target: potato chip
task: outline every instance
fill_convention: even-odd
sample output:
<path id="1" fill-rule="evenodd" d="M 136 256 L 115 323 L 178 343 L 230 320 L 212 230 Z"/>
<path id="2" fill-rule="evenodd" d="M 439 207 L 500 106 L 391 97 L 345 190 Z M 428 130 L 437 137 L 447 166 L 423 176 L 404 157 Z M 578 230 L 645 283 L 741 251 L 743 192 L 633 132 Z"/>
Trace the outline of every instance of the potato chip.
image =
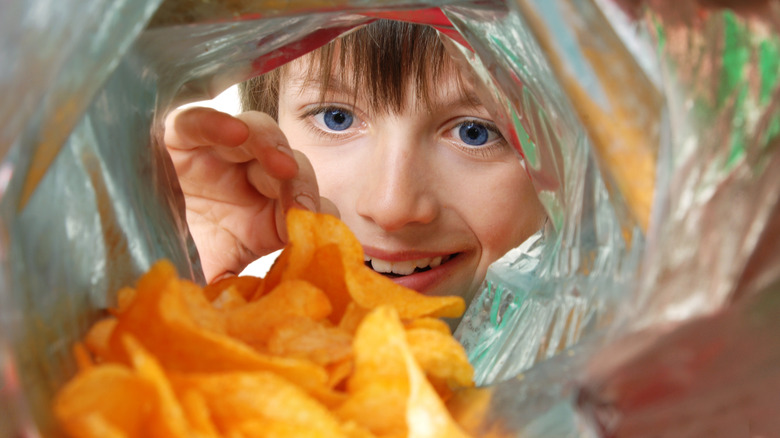
<path id="1" fill-rule="evenodd" d="M 120 289 L 117 295 L 117 307 L 118 308 L 114 309 L 115 314 L 120 314 L 129 307 L 135 298 L 136 290 L 128 287 Z"/>
<path id="2" fill-rule="evenodd" d="M 433 330 L 441 333 L 447 336 L 451 336 L 452 332 L 449 325 L 441 319 L 429 317 L 422 317 L 403 321 L 407 331 L 414 329 L 421 328 Z"/>
<path id="3" fill-rule="evenodd" d="M 278 256 L 267 273 L 259 292 L 248 301 L 254 301 L 264 294 L 269 292 L 279 285 L 287 272 L 290 268 L 290 259 L 293 246 L 291 241 Z M 288 217 L 288 227 L 290 223 L 290 219 Z"/>
<path id="4" fill-rule="evenodd" d="M 270 428 L 273 423 L 283 423 L 289 425 L 290 429 L 300 431 L 308 428 L 318 433 L 310 436 L 333 437 L 343 436 L 339 421 L 323 406 L 305 392 L 295 385 L 273 373 L 265 372 L 238 372 L 233 373 L 187 374 L 172 375 L 171 379 L 178 392 L 194 391 L 202 395 L 207 404 L 210 414 L 219 433 L 226 437 L 235 432 L 241 432 L 243 424 L 258 422 L 264 423 Z M 269 436 L 265 433 L 258 436 Z"/>
<path id="5" fill-rule="evenodd" d="M 113 317 L 97 322 L 74 351 L 81 372 L 58 393 L 54 409 L 67 434 L 76 437 L 331 437 L 364 438 L 464 436 L 443 404 L 456 388 L 470 386 L 473 372 L 460 345 L 452 337 L 448 325 L 434 316 L 458 316 L 465 305 L 458 297 L 428 297 L 402 287 L 364 266 L 361 244 L 336 217 L 292 210 L 288 216 L 290 242 L 265 278 L 229 277 L 204 288 L 178 278 L 171 262 L 159 261 L 139 280 L 136 288 L 122 288 Z"/>
<path id="6" fill-rule="evenodd" d="M 382 307 L 373 311 L 364 318 L 356 333 L 353 343 L 355 362 L 355 369 L 347 384 L 349 399 L 335 411 L 342 419 L 354 421 L 377 435 L 389 434 L 402 435 L 406 433 L 405 410 L 409 390 L 406 366 L 402 351 L 407 348 L 405 333 L 395 310 L 389 307 Z"/>
<path id="7" fill-rule="evenodd" d="M 346 331 L 303 316 L 298 317 L 288 318 L 274 327 L 268 339 L 267 349 L 270 354 L 281 356 L 294 357 L 306 359 L 323 366 L 332 363 L 347 359 L 352 355 L 352 335 Z"/>
<path id="8" fill-rule="evenodd" d="M 395 308 L 401 318 L 415 318 L 428 316 L 439 317 L 458 317 L 465 311 L 465 303 L 462 298 L 454 296 L 446 296 L 442 297 L 426 296 L 397 284 L 388 278 L 378 274 L 363 264 L 354 269 L 345 271 L 346 279 L 350 294 L 358 305 L 365 308 L 376 308 L 380 306 L 389 306 Z"/>
<path id="9" fill-rule="evenodd" d="M 125 335 L 122 340 L 134 368 L 141 377 L 150 384 L 154 392 L 153 398 L 157 408 L 152 410 L 146 422 L 149 437 L 186 438 L 193 435 L 183 410 L 174 394 L 170 382 L 157 361 L 130 335 Z"/>
<path id="10" fill-rule="evenodd" d="M 187 311 L 191 320 L 198 326 L 210 332 L 222 334 L 227 334 L 227 322 L 223 313 L 219 312 L 205 297 L 202 289 L 193 283 L 187 281 L 179 280 L 170 284 L 169 288 L 178 286 L 180 295 L 187 307 Z"/>
<path id="11" fill-rule="evenodd" d="M 465 357 L 462 347 L 450 337 L 437 330 L 418 328 L 405 331 L 396 311 L 391 307 L 379 307 L 364 318 L 356 333 L 354 342 L 355 370 L 347 385 L 350 396 L 336 411 L 342 418 L 350 420 L 378 435 L 396 435 L 413 437 L 434 437 L 465 436 L 449 415 L 444 404 L 431 384 L 425 377 L 426 372 L 452 383 L 453 387 L 461 384 L 470 385 L 473 371 L 467 361 L 464 369 L 460 361 Z M 456 364 L 446 364 L 444 360 L 454 360 Z M 417 356 L 426 362 L 418 363 Z M 428 348 L 428 352 L 414 351 Z"/>
<path id="12" fill-rule="evenodd" d="M 354 334 L 357 328 L 367 314 L 371 311 L 359 306 L 354 301 L 349 303 L 338 325 L 341 328 L 353 334 Z"/>
<path id="13" fill-rule="evenodd" d="M 415 360 L 426 374 L 435 378 L 443 380 L 452 388 L 473 386 L 473 368 L 468 361 L 468 358 L 461 344 L 456 341 L 452 336 L 444 334 L 442 332 L 425 328 L 414 328 L 406 331 L 407 341 Z"/>
<path id="14" fill-rule="evenodd" d="M 229 311 L 243 306 L 247 304 L 247 301 L 234 286 L 229 286 L 228 288 L 223 290 L 218 296 L 211 301 L 212 306 L 219 311 Z"/>
<path id="15" fill-rule="evenodd" d="M 315 285 L 325 291 L 333 307 L 333 311 L 330 317 L 332 322 L 337 323 L 341 318 L 352 299 L 349 293 L 345 279 L 344 273 L 346 268 L 343 262 L 343 249 L 336 244 L 330 243 L 316 249 L 313 258 L 307 267 L 301 275 L 301 278 Z"/>
<path id="16" fill-rule="evenodd" d="M 77 420 L 73 427 L 79 432 L 73 436 L 76 436 L 86 438 L 127 438 L 128 436 L 120 428 L 113 425 L 106 420 L 103 416 L 96 414 L 91 414 Z"/>
<path id="17" fill-rule="evenodd" d="M 110 342 L 111 336 L 117 324 L 117 319 L 112 318 L 108 318 L 99 321 L 94 324 L 87 333 L 84 340 L 84 345 L 92 354 L 96 359 L 96 363 L 110 356 Z"/>
<path id="18" fill-rule="evenodd" d="M 125 365 L 105 364 L 79 373 L 58 392 L 54 402 L 54 413 L 64 430 L 72 437 L 95 436 L 94 428 L 121 431 L 128 436 L 141 436 L 144 422 L 151 414 L 152 407 L 147 401 L 154 398 L 154 387 Z"/>
<path id="19" fill-rule="evenodd" d="M 212 419 L 210 411 L 204 394 L 191 390 L 178 394 L 182 409 L 190 425 L 192 431 L 202 436 L 218 437 L 219 433 Z"/>
<path id="20" fill-rule="evenodd" d="M 375 438 L 375 435 L 365 428 L 356 423 L 351 421 L 348 421 L 343 424 L 343 428 L 345 432 L 345 438 Z"/>
<path id="21" fill-rule="evenodd" d="M 73 347 L 73 352 L 77 367 L 79 371 L 85 371 L 93 367 L 94 363 L 92 358 L 85 345 L 81 342 L 76 342 Z"/>
<path id="22" fill-rule="evenodd" d="M 228 334 L 261 350 L 265 348 L 268 339 L 274 327 L 293 317 L 304 316 L 314 320 L 324 319 L 331 313 L 331 305 L 326 295 L 318 288 L 305 281 L 297 280 L 293 280 L 282 283 L 269 293 L 257 300 L 246 305 L 229 311 L 226 315 L 228 323 Z"/>
<path id="23" fill-rule="evenodd" d="M 446 317 L 459 317 L 465 309 L 465 303 L 462 298 L 453 296 L 445 297 L 431 297 L 423 295 L 399 285 L 365 266 L 362 247 L 359 242 L 343 222 L 334 216 L 306 212 L 302 210 L 293 209 L 288 212 L 288 223 L 290 244 L 287 269 L 282 276 L 283 279 L 298 278 L 306 278 L 307 270 L 318 249 L 335 244 L 344 272 L 344 280 L 349 295 L 360 307 L 372 309 L 384 305 L 394 307 L 402 318 L 413 318 L 425 316 Z M 328 257 L 332 260 L 336 257 L 333 249 L 328 249 Z M 343 299 L 338 295 L 337 301 Z M 329 283 L 337 283 L 334 279 Z M 338 264 L 332 262 L 331 266 Z"/>
<path id="24" fill-rule="evenodd" d="M 345 310 L 350 298 L 343 273 L 345 269 L 351 269 L 355 263 L 363 266 L 363 254 L 361 245 L 344 224 L 334 216 L 307 212 L 293 208 L 288 213 L 287 219 L 289 244 L 268 273 L 266 291 L 280 282 L 295 279 L 303 279 L 326 291 L 333 307 L 332 321 L 337 322 Z"/>
<path id="25" fill-rule="evenodd" d="M 346 401 L 336 408 L 335 412 L 342 420 L 353 421 L 374 434 L 381 436 L 406 436 L 408 431 L 405 414 L 406 406 L 409 392 L 408 381 L 404 372 L 398 374 L 395 379 L 388 376 L 376 378 L 372 384 L 351 391 Z"/>
<path id="26" fill-rule="evenodd" d="M 406 350 L 404 354 L 408 370 L 410 392 L 406 408 L 406 420 L 408 427 L 408 438 L 467 438 L 467 434 L 455 423 L 443 402 L 423 374 L 410 351 Z"/>
<path id="27" fill-rule="evenodd" d="M 327 365 L 326 369 L 329 375 L 328 383 L 328 387 L 333 388 L 342 389 L 344 388 L 340 388 L 343 382 L 345 382 L 346 378 L 352 374 L 354 367 L 351 356 Z"/>
<path id="28" fill-rule="evenodd" d="M 208 301 L 213 301 L 226 290 L 231 288 L 246 301 L 250 301 L 258 292 L 263 290 L 264 282 L 262 278 L 250 276 L 232 276 L 220 280 L 210 284 L 203 288 L 203 294 Z"/>
<path id="29" fill-rule="evenodd" d="M 158 359 L 165 369 L 183 372 L 209 372 L 271 370 L 313 390 L 327 385 L 327 374 L 323 368 L 312 363 L 291 358 L 275 357 L 259 354 L 244 343 L 223 334 L 211 332 L 198 325 L 189 313 L 192 307 L 187 305 L 172 266 L 169 262 L 158 262 L 139 282 L 136 299 L 119 320 L 111 336 L 109 360 L 130 363 L 121 340 L 124 335 L 130 334 Z"/>

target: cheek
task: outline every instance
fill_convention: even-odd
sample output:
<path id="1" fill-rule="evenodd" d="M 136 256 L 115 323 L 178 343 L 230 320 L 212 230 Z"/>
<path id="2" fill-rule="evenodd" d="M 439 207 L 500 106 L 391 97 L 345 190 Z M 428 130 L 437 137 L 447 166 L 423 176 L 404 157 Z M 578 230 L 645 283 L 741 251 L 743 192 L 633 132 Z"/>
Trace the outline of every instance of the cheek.
<path id="1" fill-rule="evenodd" d="M 313 136 L 301 122 L 290 115 L 289 111 L 285 111 L 285 107 L 280 105 L 279 126 L 285 133 L 291 147 L 305 154 L 314 169 L 319 189 L 320 195 L 329 199 L 342 211 L 346 206 L 345 197 L 348 197 L 350 188 L 356 186 L 359 182 L 359 176 L 352 170 L 362 168 L 353 162 L 352 154 L 334 153 L 334 149 L 322 146 L 322 141 Z"/>
<path id="2" fill-rule="evenodd" d="M 462 198 L 464 208 L 460 210 L 463 218 L 478 240 L 481 247 L 480 270 L 486 270 L 488 265 L 525 240 L 538 230 L 543 222 L 544 213 L 534 189 L 524 170 L 519 162 L 496 163 L 477 178 L 470 179 L 472 184 L 463 185 Z"/>
<path id="3" fill-rule="evenodd" d="M 314 146 L 303 144 L 297 149 L 304 153 L 311 163 L 316 175 L 320 196 L 327 198 L 334 203 L 345 221 L 350 217 L 350 213 L 354 208 L 354 204 L 358 189 L 361 185 L 363 178 L 359 171 L 365 167 L 360 159 L 359 155 L 345 151 L 337 153 L 328 148 L 320 146 Z"/>

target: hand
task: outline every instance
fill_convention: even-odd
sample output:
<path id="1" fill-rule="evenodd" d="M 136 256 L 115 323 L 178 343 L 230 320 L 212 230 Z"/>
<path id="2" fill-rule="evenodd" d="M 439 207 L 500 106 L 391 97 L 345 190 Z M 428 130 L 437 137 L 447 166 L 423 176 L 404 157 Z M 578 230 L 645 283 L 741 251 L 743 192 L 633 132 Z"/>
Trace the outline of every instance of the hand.
<path id="1" fill-rule="evenodd" d="M 319 212 L 322 206 L 315 175 L 310 163 L 303 154 L 293 151 L 275 121 L 267 113 L 247 112 L 234 117 L 208 108 L 192 108 L 172 112 L 166 119 L 164 141 L 171 157 L 185 198 L 187 222 L 200 256 L 205 276 L 208 282 L 230 274 L 237 274 L 257 258 L 281 248 L 286 240 L 285 212 L 293 206 Z M 335 207 L 326 200 L 326 209 L 335 212 Z"/>

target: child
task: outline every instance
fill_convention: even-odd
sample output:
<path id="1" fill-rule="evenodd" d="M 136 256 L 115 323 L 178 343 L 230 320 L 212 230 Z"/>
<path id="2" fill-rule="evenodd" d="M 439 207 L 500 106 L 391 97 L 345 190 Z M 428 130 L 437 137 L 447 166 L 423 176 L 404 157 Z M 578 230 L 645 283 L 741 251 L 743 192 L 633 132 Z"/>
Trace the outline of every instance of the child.
<path id="1" fill-rule="evenodd" d="M 474 91 L 445 50 L 435 31 L 427 26 L 380 20 L 361 28 L 300 59 L 242 85 L 244 109 L 250 111 L 234 117 L 205 108 L 188 109 L 168 118 L 165 140 L 180 179 L 187 206 L 187 219 L 209 281 L 238 272 L 258 257 L 280 248 L 284 242 L 284 212 L 292 206 L 338 214 L 363 244 L 368 265 L 398 283 L 428 295 L 459 295 L 469 302 L 483 280 L 489 265 L 538 230 L 546 217 L 519 157 L 500 133 Z"/>

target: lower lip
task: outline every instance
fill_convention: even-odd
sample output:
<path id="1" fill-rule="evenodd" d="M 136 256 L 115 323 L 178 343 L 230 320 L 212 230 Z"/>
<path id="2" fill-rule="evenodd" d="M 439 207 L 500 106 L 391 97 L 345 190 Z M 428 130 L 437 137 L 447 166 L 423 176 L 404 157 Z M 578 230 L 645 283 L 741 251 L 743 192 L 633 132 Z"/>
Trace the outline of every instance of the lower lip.
<path id="1" fill-rule="evenodd" d="M 463 254 L 459 254 L 446 262 L 438 266 L 427 271 L 415 273 L 406 276 L 391 278 L 395 283 L 403 286 L 421 293 L 426 294 L 451 276 L 458 266 L 464 259 Z"/>

